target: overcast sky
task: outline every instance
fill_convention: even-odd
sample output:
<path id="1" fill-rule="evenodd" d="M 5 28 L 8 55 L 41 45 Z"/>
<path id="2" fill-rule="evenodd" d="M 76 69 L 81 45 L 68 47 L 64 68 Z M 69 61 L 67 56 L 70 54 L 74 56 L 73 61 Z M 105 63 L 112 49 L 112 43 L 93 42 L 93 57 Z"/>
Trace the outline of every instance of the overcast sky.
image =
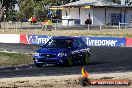
<path id="1" fill-rule="evenodd" d="M 15 10 L 19 10 L 19 8 L 17 4 L 15 6 Z"/>

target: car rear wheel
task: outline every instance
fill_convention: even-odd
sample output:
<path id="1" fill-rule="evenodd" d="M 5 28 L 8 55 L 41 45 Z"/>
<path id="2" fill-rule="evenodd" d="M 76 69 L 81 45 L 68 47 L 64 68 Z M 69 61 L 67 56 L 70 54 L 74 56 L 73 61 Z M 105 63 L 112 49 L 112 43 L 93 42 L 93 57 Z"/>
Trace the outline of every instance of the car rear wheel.
<path id="1" fill-rule="evenodd" d="M 72 56 L 69 56 L 67 60 L 66 66 L 67 65 L 68 66 L 72 66 L 73 65 Z"/>
<path id="2" fill-rule="evenodd" d="M 85 65 L 89 64 L 90 60 L 90 55 L 88 53 L 84 53 L 82 60 L 82 64 Z"/>
<path id="3" fill-rule="evenodd" d="M 43 67 L 43 64 L 39 64 L 35 63 L 35 66 L 41 68 Z"/>

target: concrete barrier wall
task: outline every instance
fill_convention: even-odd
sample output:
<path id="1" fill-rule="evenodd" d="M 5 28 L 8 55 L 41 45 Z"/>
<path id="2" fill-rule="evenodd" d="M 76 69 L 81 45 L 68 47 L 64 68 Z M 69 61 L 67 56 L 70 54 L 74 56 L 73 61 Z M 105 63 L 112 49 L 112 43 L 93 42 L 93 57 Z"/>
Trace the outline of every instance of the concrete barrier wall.
<path id="1" fill-rule="evenodd" d="M 45 44 L 49 39 L 53 37 L 54 36 L 42 35 L 34 35 L 18 34 L 0 34 L 0 43 L 14 43 L 29 44 Z M 82 36 L 78 36 L 80 37 L 85 41 L 88 46 L 126 46 L 131 47 L 132 45 L 132 38 L 126 38 L 110 37 L 94 37 Z"/>
<path id="2" fill-rule="evenodd" d="M 20 34 L 0 34 L 0 43 L 20 43 Z"/>

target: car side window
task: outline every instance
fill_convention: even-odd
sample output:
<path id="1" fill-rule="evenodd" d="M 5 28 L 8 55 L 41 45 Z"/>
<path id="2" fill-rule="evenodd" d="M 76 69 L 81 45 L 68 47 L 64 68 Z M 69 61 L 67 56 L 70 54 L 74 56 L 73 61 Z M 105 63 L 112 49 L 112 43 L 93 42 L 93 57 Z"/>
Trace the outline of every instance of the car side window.
<path id="1" fill-rule="evenodd" d="M 80 39 L 77 39 L 74 41 L 74 45 L 78 47 L 83 47 L 87 45 Z"/>
<path id="2" fill-rule="evenodd" d="M 81 46 L 86 47 L 87 45 L 84 41 L 80 39 Z"/>

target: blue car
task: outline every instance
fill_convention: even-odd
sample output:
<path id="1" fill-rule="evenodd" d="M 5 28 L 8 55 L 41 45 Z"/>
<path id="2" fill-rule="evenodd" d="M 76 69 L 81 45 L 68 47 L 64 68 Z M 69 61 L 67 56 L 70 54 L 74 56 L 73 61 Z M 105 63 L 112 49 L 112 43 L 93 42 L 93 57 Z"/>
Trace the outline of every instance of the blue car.
<path id="1" fill-rule="evenodd" d="M 41 48 L 37 50 L 33 58 L 34 62 L 37 67 L 41 67 L 45 64 L 51 64 L 60 65 L 73 66 L 71 65 L 79 63 L 85 65 L 89 63 L 90 57 L 90 49 L 82 39 L 81 37 L 74 37 L 64 36 L 60 36 L 58 37 L 52 37 L 46 44 L 41 46 Z"/>

